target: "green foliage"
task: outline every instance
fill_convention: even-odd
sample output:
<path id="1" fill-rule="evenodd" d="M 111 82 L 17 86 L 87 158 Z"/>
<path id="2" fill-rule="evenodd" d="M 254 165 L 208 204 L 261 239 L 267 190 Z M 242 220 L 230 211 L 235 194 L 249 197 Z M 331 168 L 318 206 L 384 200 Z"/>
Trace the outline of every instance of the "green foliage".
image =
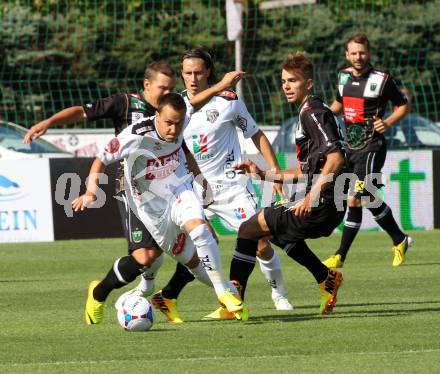
<path id="1" fill-rule="evenodd" d="M 75 0 L 71 1 L 9 0 L 0 3 L 0 116 L 29 126 L 65 107 L 102 97 L 122 89 L 136 89 L 141 83 L 145 66 L 153 60 L 166 59 L 178 72 L 182 51 L 197 45 L 207 45 L 215 59 L 218 76 L 234 68 L 234 43 L 227 41 L 224 0 L 178 0 L 172 1 L 140 0 Z M 306 51 L 315 63 L 316 70 L 315 83 L 316 92 L 329 102 L 334 97 L 337 68 L 344 65 L 344 47 L 346 39 L 359 29 L 367 32 L 371 41 L 374 66 L 391 71 L 398 81 L 413 91 L 416 111 L 435 120 L 440 120 L 440 109 L 436 97 L 439 90 L 440 42 L 440 0 L 420 1 L 361 0 L 357 1 L 339 0 L 319 1 L 315 4 L 265 10 L 259 8 L 260 0 L 249 0 L 244 17 L 243 50 L 243 63 L 247 76 L 244 86 L 247 105 L 260 124 L 278 124 L 292 115 L 292 109 L 286 105 L 280 92 L 279 75 L 280 63 L 288 52 Z"/>

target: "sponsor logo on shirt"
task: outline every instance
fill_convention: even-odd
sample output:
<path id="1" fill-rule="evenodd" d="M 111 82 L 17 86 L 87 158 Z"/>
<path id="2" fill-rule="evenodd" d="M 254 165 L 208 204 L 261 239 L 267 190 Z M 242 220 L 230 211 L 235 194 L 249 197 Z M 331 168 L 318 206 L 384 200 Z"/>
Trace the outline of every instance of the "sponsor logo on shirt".
<path id="1" fill-rule="evenodd" d="M 355 191 L 359 192 L 363 192 L 365 187 L 365 182 L 361 180 L 356 180 L 355 185 Z"/>
<path id="2" fill-rule="evenodd" d="M 211 159 L 214 155 L 210 153 L 208 153 L 208 139 L 207 135 L 201 134 L 197 135 L 193 135 L 192 137 L 193 141 L 193 152 L 195 156 L 195 157 L 198 161 L 207 160 Z"/>
<path id="3" fill-rule="evenodd" d="M 146 131 L 147 131 L 147 127 L 143 126 L 145 127 L 142 127 L 136 130 L 136 134 L 138 134 L 138 135 Z"/>
<path id="4" fill-rule="evenodd" d="M 248 131 L 247 130 L 247 122 L 246 118 L 242 117 L 238 115 L 237 114 L 236 118 L 235 118 L 237 122 L 240 129 L 244 132 Z"/>
<path id="5" fill-rule="evenodd" d="M 170 154 L 147 160 L 146 171 L 145 179 L 149 180 L 158 179 L 163 179 L 167 177 L 175 172 L 179 165 L 179 149 L 178 149 Z"/>
<path id="6" fill-rule="evenodd" d="M 244 210 L 245 209 L 240 207 L 235 209 L 234 208 L 234 212 L 236 216 L 236 217 L 238 220 L 242 220 L 247 218 L 247 216 Z"/>

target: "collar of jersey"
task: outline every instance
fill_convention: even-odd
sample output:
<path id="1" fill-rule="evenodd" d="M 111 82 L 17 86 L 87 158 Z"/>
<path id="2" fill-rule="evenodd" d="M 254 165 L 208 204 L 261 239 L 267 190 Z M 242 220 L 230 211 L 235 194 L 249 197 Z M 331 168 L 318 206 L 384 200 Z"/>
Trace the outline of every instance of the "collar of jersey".
<path id="1" fill-rule="evenodd" d="M 311 94 L 307 96 L 303 103 L 300 104 L 297 108 L 298 112 L 300 113 L 305 104 L 316 95 Z"/>
<path id="2" fill-rule="evenodd" d="M 158 110 L 153 106 L 145 99 L 143 90 L 139 89 L 138 92 L 140 97 L 143 102 L 145 102 L 146 105 L 151 108 L 155 111 Z"/>
<path id="3" fill-rule="evenodd" d="M 368 64 L 369 68 L 363 73 L 359 76 L 354 76 L 353 72 L 354 68 L 351 72 L 350 70 L 350 75 L 354 78 L 367 77 L 370 73 L 373 69 L 374 70 L 373 66 L 370 64 Z"/>

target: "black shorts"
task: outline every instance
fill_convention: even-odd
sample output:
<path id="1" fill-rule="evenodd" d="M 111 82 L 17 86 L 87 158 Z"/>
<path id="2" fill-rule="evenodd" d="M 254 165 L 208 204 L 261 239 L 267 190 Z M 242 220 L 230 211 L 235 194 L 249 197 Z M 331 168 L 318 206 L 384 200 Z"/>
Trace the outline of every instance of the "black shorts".
<path id="1" fill-rule="evenodd" d="M 155 248 L 160 249 L 159 245 L 157 244 L 152 236 L 141 221 L 139 219 L 132 211 L 129 207 L 125 193 L 125 191 L 121 191 L 117 193 L 117 202 L 122 222 L 124 233 L 128 243 L 128 253 L 130 254 L 135 250 L 141 248 Z"/>
<path id="2" fill-rule="evenodd" d="M 345 208 L 339 212 L 333 203 L 328 202 L 312 209 L 311 215 L 304 217 L 295 216 L 294 213 L 283 206 L 268 207 L 264 209 L 264 214 L 265 220 L 273 237 L 271 240 L 274 244 L 284 249 L 289 243 L 293 243 L 302 240 L 329 236 L 342 221 L 345 214 Z"/>
<path id="3" fill-rule="evenodd" d="M 373 186 L 377 189 L 383 187 L 381 171 L 384 165 L 386 157 L 387 149 L 386 143 L 382 142 L 381 146 L 377 150 L 354 152 L 347 152 L 347 172 L 354 173 L 357 177 L 357 179 L 350 189 L 350 195 L 357 197 L 372 195 L 368 192 L 374 190 L 368 187 L 370 183 Z M 372 176 L 372 174 L 379 174 L 379 176 Z M 365 178 L 369 175 L 369 178 Z"/>

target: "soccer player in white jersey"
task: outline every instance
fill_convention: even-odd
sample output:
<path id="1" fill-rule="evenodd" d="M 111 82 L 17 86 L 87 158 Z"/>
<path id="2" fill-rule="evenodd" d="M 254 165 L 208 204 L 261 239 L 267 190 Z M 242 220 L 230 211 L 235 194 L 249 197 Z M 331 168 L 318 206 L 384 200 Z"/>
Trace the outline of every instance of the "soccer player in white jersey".
<path id="1" fill-rule="evenodd" d="M 199 200 L 193 191 L 193 176 L 188 172 L 186 160 L 182 145 L 183 141 L 182 132 L 186 110 L 186 105 L 180 94 L 170 93 L 160 99 L 155 117 L 150 117 L 139 123 L 129 126 L 108 144 L 104 151 L 97 157 L 92 165 L 86 192 L 71 203 L 75 211 L 84 210 L 90 202 L 95 201 L 99 182 L 99 176 L 104 172 L 106 165 L 123 159 L 125 163 L 124 172 L 127 196 L 130 207 L 145 225 L 163 251 L 190 269 L 193 274 L 203 283 L 213 286 L 219 301 L 238 319 L 246 319 L 247 312 L 235 288 L 222 274 L 220 256 L 217 244 L 204 219 L 204 214 Z M 145 269 L 131 257 L 131 266 L 123 268 L 125 273 L 121 274 L 117 265 L 112 267 L 104 280 L 90 282 L 85 312 L 86 321 L 95 324 L 102 322 L 104 301 L 98 301 L 94 291 L 99 284 L 105 284 L 113 289 L 121 287 L 125 284 L 132 281 Z M 198 256 L 205 257 L 211 266 L 202 266 Z M 200 170 L 193 170 L 197 175 Z"/>
<path id="2" fill-rule="evenodd" d="M 278 163 L 268 140 L 249 113 L 245 105 L 232 90 L 223 90 L 213 97 L 199 110 L 194 112 L 183 133 L 186 144 L 213 191 L 214 203 L 204 210 L 208 221 L 218 215 L 237 231 L 241 223 L 248 219 L 258 211 L 256 197 L 250 180 L 247 176 L 239 175 L 232 166 L 241 162 L 241 152 L 237 130 L 241 130 L 245 138 L 251 138 L 271 168 L 278 170 Z M 186 88 L 183 94 L 188 107 L 192 98 L 204 91 L 213 89 L 208 85 L 213 80 L 214 68 L 211 56 L 203 48 L 195 48 L 186 52 L 182 57 L 182 75 Z M 279 256 L 266 241 L 260 241 L 258 258 L 262 272 L 272 289 L 272 298 L 277 310 L 293 310 L 292 306 L 287 299 Z M 153 295 L 152 301 L 156 308 L 162 311 L 170 322 L 178 323 L 183 322 L 176 307 L 176 299 L 184 286 L 195 278 L 185 267 L 178 264 L 175 272 L 167 285 L 160 291 Z M 248 278 L 255 265 L 255 255 L 235 250 L 231 264 L 230 278 L 239 287 L 243 299 Z M 221 307 L 204 318 L 209 319 L 231 319 L 235 316 Z M 150 288 L 147 281 L 143 279 L 137 289 L 144 292 Z M 277 192 L 282 193 L 281 186 L 275 184 Z M 199 254 L 200 259 L 205 262 L 203 255 Z"/>

